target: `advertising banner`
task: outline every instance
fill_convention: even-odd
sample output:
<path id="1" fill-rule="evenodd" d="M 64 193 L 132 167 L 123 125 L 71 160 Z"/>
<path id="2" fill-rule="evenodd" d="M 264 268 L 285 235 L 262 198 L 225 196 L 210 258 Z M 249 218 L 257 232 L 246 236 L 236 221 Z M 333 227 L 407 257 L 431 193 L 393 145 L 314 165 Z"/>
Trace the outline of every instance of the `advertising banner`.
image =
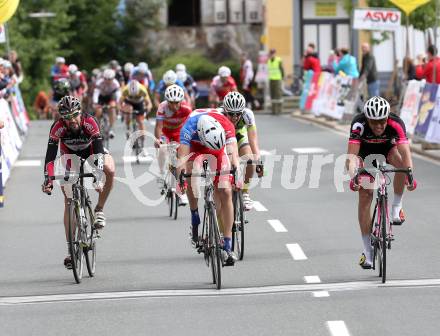
<path id="1" fill-rule="evenodd" d="M 353 29 L 366 30 L 371 30 L 390 31 L 395 30 L 400 28 L 401 24 L 401 12 L 397 10 L 392 9 L 372 8 L 366 8 L 362 9 L 355 9 L 353 12 Z"/>
<path id="2" fill-rule="evenodd" d="M 434 109 L 432 112 L 430 121 L 429 123 L 427 132 L 425 137 L 425 141 L 432 143 L 440 143 L 440 90 L 437 90 L 437 94 Z"/>
<path id="3" fill-rule="evenodd" d="M 321 72 L 318 72 L 313 74 L 310 84 L 310 86 L 307 99 L 306 100 L 304 109 L 307 111 L 311 111 L 313 102 L 317 97 L 319 92 L 319 80 Z"/>
<path id="4" fill-rule="evenodd" d="M 414 134 L 419 138 L 424 139 L 427 133 L 432 113 L 434 109 L 438 86 L 435 84 L 431 84 L 427 83 L 424 88 L 423 91 L 419 106 L 419 113 L 416 126 Z"/>
<path id="5" fill-rule="evenodd" d="M 309 91 L 314 72 L 311 70 L 309 70 L 304 73 L 304 80 L 303 91 L 300 98 L 300 109 L 304 111 L 305 107 Z"/>
<path id="6" fill-rule="evenodd" d="M 400 117 L 404 122 L 406 127 L 407 133 L 411 135 L 413 134 L 417 123 L 419 106 L 423 88 L 424 85 L 422 81 L 412 80 L 408 82 L 400 112 Z"/>

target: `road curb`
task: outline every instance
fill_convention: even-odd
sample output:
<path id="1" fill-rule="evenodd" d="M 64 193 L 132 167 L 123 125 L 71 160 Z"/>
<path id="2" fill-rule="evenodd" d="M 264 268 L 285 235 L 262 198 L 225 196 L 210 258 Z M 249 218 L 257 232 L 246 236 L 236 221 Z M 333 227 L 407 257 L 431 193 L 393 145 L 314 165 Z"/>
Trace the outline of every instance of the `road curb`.
<path id="1" fill-rule="evenodd" d="M 335 129 L 344 132 L 348 133 L 349 125 L 340 125 L 337 121 L 333 121 L 327 120 L 323 118 L 318 118 L 312 115 L 305 115 L 298 112 L 291 112 L 290 116 L 297 119 L 310 122 L 316 124 L 332 129 Z M 410 144 L 410 148 L 412 152 L 433 160 L 440 162 L 440 156 L 433 153 L 430 153 L 425 150 L 421 149 L 419 145 Z"/>

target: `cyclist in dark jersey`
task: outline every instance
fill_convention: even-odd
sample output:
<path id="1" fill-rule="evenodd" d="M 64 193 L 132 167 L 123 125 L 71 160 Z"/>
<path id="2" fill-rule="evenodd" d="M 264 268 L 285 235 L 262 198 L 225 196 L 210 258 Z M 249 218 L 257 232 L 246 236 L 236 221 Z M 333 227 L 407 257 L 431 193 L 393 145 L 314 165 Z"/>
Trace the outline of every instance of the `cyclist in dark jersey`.
<path id="1" fill-rule="evenodd" d="M 390 113 L 390 104 L 381 97 L 376 96 L 369 99 L 364 106 L 364 114 L 358 115 L 352 120 L 347 154 L 351 156 L 347 158 L 346 167 L 352 177 L 355 173 L 355 169 L 361 166 L 370 167 L 377 164 L 377 161 L 385 161 L 397 168 L 404 168 L 413 167 L 409 144 L 404 123 L 399 117 Z M 367 269 L 372 267 L 372 249 L 370 240 L 371 226 L 371 205 L 374 191 L 369 188 L 362 188 L 362 183 L 357 184 L 352 180 L 350 186 L 355 191 L 359 191 L 359 208 L 358 214 L 364 249 L 359 263 L 361 267 Z M 402 224 L 405 219 L 402 207 L 402 200 L 405 184 L 405 173 L 396 173 L 394 180 L 394 197 L 391 214 L 391 220 L 397 224 Z M 407 186 L 408 190 L 415 190 L 416 182 L 411 185 Z"/>
<path id="2" fill-rule="evenodd" d="M 114 162 L 112 156 L 105 152 L 97 121 L 92 116 L 82 113 L 80 101 L 76 97 L 70 96 L 65 96 L 58 102 L 58 110 L 61 118 L 53 124 L 50 130 L 49 138 L 45 161 L 44 172 L 45 179 L 42 188 L 43 192 L 50 194 L 53 188 L 53 182 L 50 177 L 55 175 L 55 161 L 57 157 L 58 147 L 63 160 L 67 167 L 75 166 L 72 161 L 79 157 L 87 160 L 92 163 L 92 167 L 97 179 L 94 185 L 95 189 L 99 193 L 98 202 L 95 208 L 95 218 L 94 227 L 101 230 L 105 225 L 105 216 L 103 210 L 106 201 L 112 188 L 115 168 Z M 66 238 L 68 242 L 68 209 L 66 193 L 70 191 L 62 187 L 65 198 L 64 221 Z M 70 255 L 64 259 L 64 264 L 67 268 L 71 268 L 71 264 Z M 91 155 L 95 155 L 91 157 L 93 160 L 88 159 Z"/>

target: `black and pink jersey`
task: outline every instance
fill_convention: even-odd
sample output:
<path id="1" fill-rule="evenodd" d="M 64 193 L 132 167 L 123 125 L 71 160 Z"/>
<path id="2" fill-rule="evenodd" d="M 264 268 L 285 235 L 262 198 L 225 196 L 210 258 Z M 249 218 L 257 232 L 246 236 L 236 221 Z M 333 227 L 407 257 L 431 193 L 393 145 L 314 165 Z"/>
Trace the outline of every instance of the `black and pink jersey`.
<path id="1" fill-rule="evenodd" d="M 408 144 L 408 138 L 407 138 L 405 125 L 401 118 L 391 113 L 387 121 L 387 125 L 383 134 L 379 136 L 375 135 L 369 126 L 365 114 L 360 114 L 355 116 L 351 125 L 350 132 L 349 143 L 354 144 L 359 144 L 360 146 L 359 157 L 364 158 L 371 154 L 383 154 L 386 156 L 395 145 L 404 144 Z"/>
<path id="2" fill-rule="evenodd" d="M 53 124 L 50 130 L 48 145 L 45 162 L 45 173 L 49 175 L 53 175 L 53 170 L 54 162 L 56 158 L 59 146 L 61 155 L 66 154 L 76 154 L 86 159 L 93 154 L 105 154 L 98 124 L 95 118 L 89 115 L 84 114 L 81 119 L 81 126 L 79 132 L 74 133 L 69 130 L 62 119 L 60 119 Z"/>

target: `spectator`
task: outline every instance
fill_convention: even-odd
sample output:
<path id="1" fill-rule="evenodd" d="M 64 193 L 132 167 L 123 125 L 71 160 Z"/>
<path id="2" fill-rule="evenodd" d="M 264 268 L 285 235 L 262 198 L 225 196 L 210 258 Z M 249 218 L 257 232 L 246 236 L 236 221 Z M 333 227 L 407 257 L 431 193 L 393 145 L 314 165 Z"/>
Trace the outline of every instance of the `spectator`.
<path id="1" fill-rule="evenodd" d="M 11 63 L 15 74 L 17 78 L 17 82 L 20 83 L 23 81 L 23 73 L 21 63 L 16 52 L 17 51 L 11 50 L 13 51 L 10 51 L 8 58 Z"/>
<path id="2" fill-rule="evenodd" d="M 56 81 L 61 78 L 67 78 L 68 76 L 68 67 L 65 63 L 65 59 L 62 57 L 56 57 L 55 62 L 55 66 L 54 64 L 51 68 L 51 78 L 52 84 Z"/>
<path id="3" fill-rule="evenodd" d="M 37 113 L 38 119 L 49 119 L 49 98 L 45 91 L 40 91 L 37 96 L 34 102 L 34 109 Z"/>
<path id="4" fill-rule="evenodd" d="M 252 61 L 249 59 L 248 54 L 244 52 L 241 56 L 240 79 L 242 86 L 243 94 L 246 100 L 248 106 L 252 108 L 258 107 L 259 105 L 258 101 L 256 101 L 252 93 L 252 86 L 254 79 L 254 73 Z"/>
<path id="5" fill-rule="evenodd" d="M 282 83 L 284 76 L 284 71 L 281 58 L 276 55 L 276 49 L 271 49 L 269 54 L 269 58 L 267 62 L 268 68 L 269 79 L 270 87 L 270 94 L 271 100 L 272 114 L 280 114 L 282 111 L 282 105 L 283 101 L 282 96 Z"/>
<path id="6" fill-rule="evenodd" d="M 321 68 L 319 59 L 318 55 L 315 51 L 315 46 L 313 43 L 309 43 L 305 53 L 304 58 L 303 67 L 305 71 L 309 70 L 313 70 L 316 73 L 321 72 Z"/>
<path id="7" fill-rule="evenodd" d="M 333 66 L 334 62 L 338 63 L 340 58 L 339 54 L 339 50 L 336 48 L 332 50 L 330 50 L 329 55 L 327 61 L 327 65 L 321 70 L 326 71 L 332 73 L 334 73 L 334 68 Z"/>
<path id="8" fill-rule="evenodd" d="M 426 79 L 427 83 L 434 83 L 439 84 L 440 82 L 440 61 L 438 57 L 437 56 L 437 50 L 435 46 L 434 45 L 430 45 L 427 50 L 427 55 L 428 61 L 425 66 L 424 71 L 424 75 L 422 76 Z"/>
<path id="9" fill-rule="evenodd" d="M 338 74 L 339 72 L 343 72 L 344 74 L 353 78 L 357 78 L 359 77 L 359 73 L 356 60 L 355 57 L 349 54 L 349 50 L 346 48 L 341 48 L 340 51 L 342 56 L 338 63 L 335 62 L 333 63 L 335 74 Z"/>
<path id="10" fill-rule="evenodd" d="M 379 91 L 380 87 L 380 82 L 377 77 L 377 73 L 375 57 L 371 53 L 370 45 L 367 43 L 363 43 L 361 47 L 363 56 L 362 57 L 362 67 L 360 73 L 360 77 L 366 79 L 368 94 L 369 97 L 378 96 L 380 95 Z"/>
<path id="11" fill-rule="evenodd" d="M 420 54 L 418 55 L 417 56 L 417 63 L 415 67 L 415 75 L 417 80 L 419 80 L 423 79 L 424 73 L 424 69 L 426 62 L 426 58 L 424 54 Z"/>
<path id="12" fill-rule="evenodd" d="M 403 63 L 403 68 L 405 72 L 406 70 L 405 76 L 406 80 L 412 80 L 416 79 L 416 71 L 414 63 L 412 58 L 409 57 L 405 57 Z"/>

